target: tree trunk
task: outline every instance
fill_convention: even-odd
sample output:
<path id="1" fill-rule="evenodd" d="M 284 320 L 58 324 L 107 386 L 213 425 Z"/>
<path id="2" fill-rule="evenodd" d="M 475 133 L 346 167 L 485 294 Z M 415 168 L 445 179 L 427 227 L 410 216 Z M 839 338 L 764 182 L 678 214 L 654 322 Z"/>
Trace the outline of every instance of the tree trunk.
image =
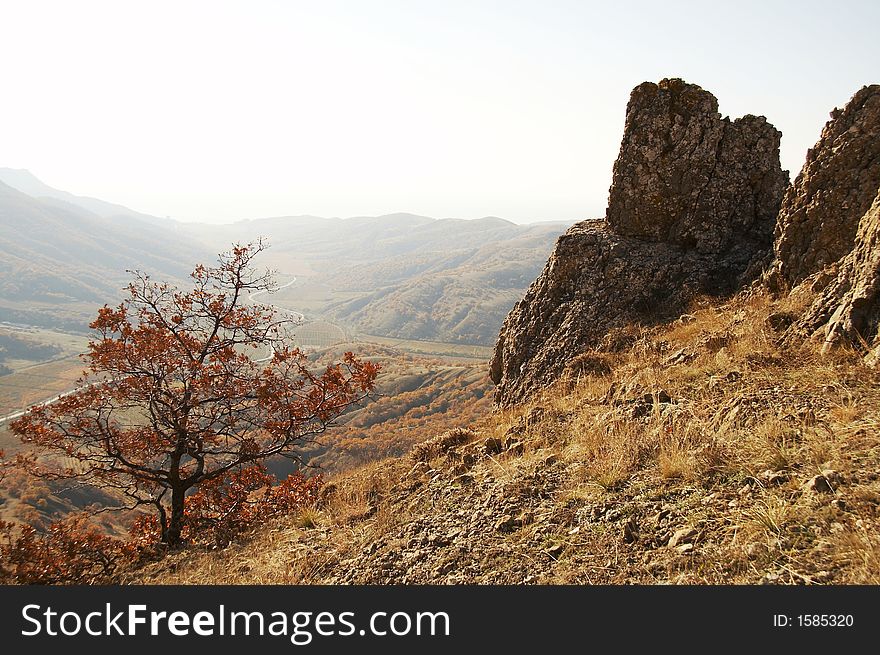
<path id="1" fill-rule="evenodd" d="M 161 495 L 156 499 L 155 503 L 159 517 L 159 523 L 161 531 L 160 536 L 161 543 L 168 544 L 168 524 L 166 511 L 161 501 Z"/>
<path id="2" fill-rule="evenodd" d="M 185 490 L 181 488 L 172 488 L 170 519 L 167 532 L 167 544 L 173 546 L 180 543 L 183 526 L 185 495 Z"/>

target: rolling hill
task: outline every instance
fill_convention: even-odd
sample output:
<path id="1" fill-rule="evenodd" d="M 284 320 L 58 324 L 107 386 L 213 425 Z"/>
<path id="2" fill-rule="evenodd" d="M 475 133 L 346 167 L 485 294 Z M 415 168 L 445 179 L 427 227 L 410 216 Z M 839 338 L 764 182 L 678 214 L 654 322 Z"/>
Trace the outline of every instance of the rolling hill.
<path id="1" fill-rule="evenodd" d="M 557 236 L 568 226 L 563 223 L 516 224 L 494 216 L 475 220 L 437 219 L 402 212 L 376 217 L 330 218 L 291 216 L 238 221 L 227 225 L 187 224 L 143 214 L 124 206 L 52 188 L 24 169 L 0 168 L 0 251 L 4 256 L 0 268 L 0 321 L 68 329 L 82 328 L 93 313 L 95 305 L 113 301 L 130 276 L 125 271 L 138 268 L 158 277 L 180 279 L 196 262 L 212 262 L 214 253 L 227 249 L 234 243 L 266 238 L 273 247 L 261 257 L 261 264 L 300 280 L 282 296 L 290 307 L 305 310 L 310 318 L 342 325 L 347 332 L 390 338 L 491 346 L 506 313 L 541 270 Z"/>
<path id="2" fill-rule="evenodd" d="M 296 275 L 302 281 L 285 292 L 284 301 L 300 309 L 304 300 L 314 301 L 315 287 L 320 287 L 319 300 L 305 309 L 319 316 L 342 323 L 352 330 L 364 334 L 415 340 L 428 340 L 491 346 L 507 312 L 539 273 L 557 238 L 568 225 L 556 222 L 519 225 L 493 216 L 474 220 L 430 218 L 404 213 L 373 217 L 358 217 L 346 219 L 297 216 L 242 221 L 226 226 L 183 226 L 189 233 L 217 247 L 235 241 L 248 241 L 265 235 L 272 245 L 265 262 L 285 273 Z"/>
<path id="3" fill-rule="evenodd" d="M 107 217 L 94 213 L 75 204 L 54 198 L 36 198 L 0 182 L 0 306 L 0 320 L 46 326 L 62 327 L 83 326 L 96 305 L 114 301 L 130 276 L 125 270 L 139 268 L 160 277 L 179 278 L 188 273 L 196 263 L 205 259 L 204 250 L 194 242 L 161 225 L 140 219 L 134 212 Z"/>
<path id="4" fill-rule="evenodd" d="M 174 225 L 174 221 L 167 218 L 161 218 L 142 213 L 121 205 L 90 197 L 77 195 L 51 187 L 43 182 L 26 169 L 0 168 L 0 182 L 30 196 L 63 208 L 72 205 L 103 218 L 117 219 L 130 218 L 167 227 Z"/>

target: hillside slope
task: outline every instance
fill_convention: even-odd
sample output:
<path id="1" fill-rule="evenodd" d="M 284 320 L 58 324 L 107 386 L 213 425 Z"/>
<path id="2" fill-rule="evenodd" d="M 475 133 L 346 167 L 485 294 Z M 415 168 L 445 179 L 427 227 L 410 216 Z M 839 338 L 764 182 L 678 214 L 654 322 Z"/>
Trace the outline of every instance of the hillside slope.
<path id="1" fill-rule="evenodd" d="M 154 275 L 173 279 L 185 276 L 198 261 L 205 259 L 202 248 L 164 228 L 130 217 L 117 220 L 102 217 L 71 204 L 61 205 L 31 197 L 0 182 L 0 320 L 48 326 L 69 318 L 71 313 L 84 316 L 93 312 L 83 309 L 115 299 L 121 288 L 130 278 L 125 269 L 140 268 Z"/>
<path id="2" fill-rule="evenodd" d="M 331 305 L 327 310 L 330 315 L 353 324 L 366 333 L 406 339 L 423 339 L 484 345 L 492 345 L 498 329 L 507 313 L 539 272 L 558 235 L 558 226 L 540 226 L 536 225 L 502 241 L 468 249 L 422 253 L 416 261 L 410 256 L 400 257 L 378 263 L 348 268 L 331 277 L 329 282 L 341 289 L 368 291 L 363 297 Z"/>
<path id="3" fill-rule="evenodd" d="M 539 272 L 566 223 L 542 223 L 519 225 L 493 216 L 475 220 L 437 219 L 402 213 L 377 217 L 323 218 L 307 216 L 260 219 L 223 226 L 185 226 L 190 233 L 211 243 L 247 241 L 263 235 L 273 245 L 264 262 L 313 286 L 320 285 L 323 303 L 308 306 L 314 314 L 343 324 L 359 333 L 393 338 L 491 345 L 506 314 Z M 296 286 L 285 293 L 294 307 L 299 299 Z"/>
<path id="4" fill-rule="evenodd" d="M 30 196 L 63 208 L 73 206 L 101 217 L 117 219 L 132 218 L 142 221 L 166 227 L 171 227 L 175 224 L 171 219 L 161 218 L 138 212 L 122 205 L 112 203 L 96 198 L 76 195 L 69 192 L 51 187 L 43 182 L 26 169 L 0 168 L 0 182 Z"/>
<path id="5" fill-rule="evenodd" d="M 618 341 L 625 348 L 584 354 L 579 378 L 561 382 L 524 406 L 484 417 L 469 429 L 444 433 L 407 456 L 383 461 L 332 479 L 324 500 L 306 522 L 296 515 L 260 528 L 222 553 L 190 549 L 122 575 L 120 581 L 142 583 L 792 583 L 880 583 L 880 379 L 854 355 L 840 351 L 831 359 L 810 343 L 795 349 L 783 345 L 772 316 L 795 309 L 756 293 L 721 306 L 706 305 L 666 328 L 628 328 Z"/>

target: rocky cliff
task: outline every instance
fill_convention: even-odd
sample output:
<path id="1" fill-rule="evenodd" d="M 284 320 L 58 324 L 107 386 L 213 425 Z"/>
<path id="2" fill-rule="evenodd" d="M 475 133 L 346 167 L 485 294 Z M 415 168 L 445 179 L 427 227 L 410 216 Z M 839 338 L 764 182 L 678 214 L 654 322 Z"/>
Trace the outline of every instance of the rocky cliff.
<path id="1" fill-rule="evenodd" d="M 734 121 L 719 116 L 717 98 L 695 85 L 675 79 L 655 83 L 643 83 L 634 89 L 629 102 L 622 145 L 614 168 L 606 219 L 611 230 L 620 235 L 681 246 L 685 249 L 716 253 L 747 240 L 753 243 L 753 248 L 766 248 L 773 231 L 780 200 L 788 181 L 779 164 L 780 133 L 767 123 L 766 118 L 748 115 Z"/>
<path id="2" fill-rule="evenodd" d="M 872 205 L 859 222 L 852 250 L 839 261 L 835 278 L 818 294 L 816 300 L 795 326 L 796 331 L 823 338 L 825 351 L 836 345 L 848 344 L 864 350 L 870 365 L 880 364 L 880 336 L 877 331 L 880 326 L 880 189 Z"/>
<path id="3" fill-rule="evenodd" d="M 642 83 L 631 92 L 621 150 L 614 168 L 606 221 L 586 221 L 574 226 L 560 238 L 544 270 L 504 321 L 490 366 L 490 376 L 497 386 L 496 402 L 501 405 L 515 404 L 563 375 L 576 355 L 597 345 L 612 328 L 633 323 L 652 323 L 680 315 L 696 294 L 727 295 L 756 274 L 771 247 L 774 222 L 788 179 L 779 162 L 780 133 L 762 117 L 748 116 L 732 121 L 719 115 L 717 100 L 711 93 L 678 79 L 665 79 L 658 84 Z"/>
<path id="4" fill-rule="evenodd" d="M 880 186 L 880 85 L 870 85 L 857 92 L 843 110 L 835 109 L 815 146 L 808 151 L 805 165 L 784 197 L 777 224 L 774 249 L 775 260 L 767 278 L 772 288 L 778 291 L 790 289 L 827 265 L 833 264 L 852 250 L 860 221 L 870 207 Z"/>
<path id="5" fill-rule="evenodd" d="M 876 364 L 880 356 L 878 325 L 880 321 L 880 160 L 880 85 L 871 85 L 858 91 L 843 110 L 835 109 L 818 142 L 809 152 L 803 169 L 786 193 L 779 216 L 774 252 L 775 257 L 765 277 L 769 287 L 780 296 L 789 293 L 808 300 L 805 312 L 788 318 L 793 323 L 784 337 L 791 346 L 806 338 L 824 341 L 823 351 L 844 345 L 864 352 L 869 363 Z"/>

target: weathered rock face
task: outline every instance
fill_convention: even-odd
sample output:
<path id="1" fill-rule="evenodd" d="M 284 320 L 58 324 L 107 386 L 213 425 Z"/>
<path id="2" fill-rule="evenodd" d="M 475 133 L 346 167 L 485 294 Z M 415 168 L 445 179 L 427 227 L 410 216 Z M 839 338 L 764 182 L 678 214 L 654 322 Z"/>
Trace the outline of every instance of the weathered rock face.
<path id="1" fill-rule="evenodd" d="M 696 294 L 729 294 L 754 275 L 771 250 L 773 224 L 788 178 L 780 168 L 778 150 L 780 135 L 764 118 L 747 116 L 732 123 L 718 115 L 716 98 L 699 87 L 679 80 L 664 80 L 658 84 L 642 84 L 632 91 L 622 146 L 615 166 L 606 220 L 579 222 L 561 237 L 544 270 L 504 321 L 490 366 L 490 376 L 497 386 L 496 402 L 501 405 L 515 404 L 560 377 L 573 357 L 596 345 L 612 328 L 636 322 L 656 322 L 679 316 Z"/>
<path id="2" fill-rule="evenodd" d="M 837 275 L 819 294 L 816 300 L 805 314 L 792 328 L 793 334 L 803 334 L 824 339 L 825 349 L 841 344 L 851 344 L 866 350 L 868 362 L 875 365 L 880 362 L 880 281 L 880 188 L 872 205 L 859 221 L 852 250 L 837 263 Z"/>
<path id="3" fill-rule="evenodd" d="M 611 328 L 634 323 L 649 323 L 677 318 L 686 310 L 688 302 L 697 294 L 722 295 L 734 292 L 739 287 L 739 278 L 756 256 L 753 248 L 736 243 L 723 258 L 673 244 L 660 243 L 614 234 L 603 221 L 584 221 L 574 226 L 560 237 L 544 271 L 508 316 L 501 331 L 490 367 L 490 376 L 497 386 L 496 403 L 507 405 L 522 401 L 536 391 L 558 379 L 576 355 L 598 344 Z"/>
<path id="4" fill-rule="evenodd" d="M 748 239 L 764 244 L 772 234 L 780 198 L 789 180 L 779 164 L 780 133 L 762 117 L 746 116 L 733 122 L 720 116 L 716 97 L 697 86 L 675 79 L 654 83 L 644 83 L 635 88 L 628 105 L 625 129 L 619 157 L 615 163 L 606 220 L 617 234 L 676 244 L 706 252 L 720 252 L 733 242 Z"/>
<path id="5" fill-rule="evenodd" d="M 823 130 L 819 141 L 808 153 L 803 169 L 785 195 L 779 215 L 775 238 L 775 261 L 767 277 L 773 289 L 782 290 L 791 288 L 826 265 L 832 264 L 852 250 L 859 223 L 873 201 L 880 183 L 880 84 L 861 88 L 843 110 L 835 109 Z"/>

